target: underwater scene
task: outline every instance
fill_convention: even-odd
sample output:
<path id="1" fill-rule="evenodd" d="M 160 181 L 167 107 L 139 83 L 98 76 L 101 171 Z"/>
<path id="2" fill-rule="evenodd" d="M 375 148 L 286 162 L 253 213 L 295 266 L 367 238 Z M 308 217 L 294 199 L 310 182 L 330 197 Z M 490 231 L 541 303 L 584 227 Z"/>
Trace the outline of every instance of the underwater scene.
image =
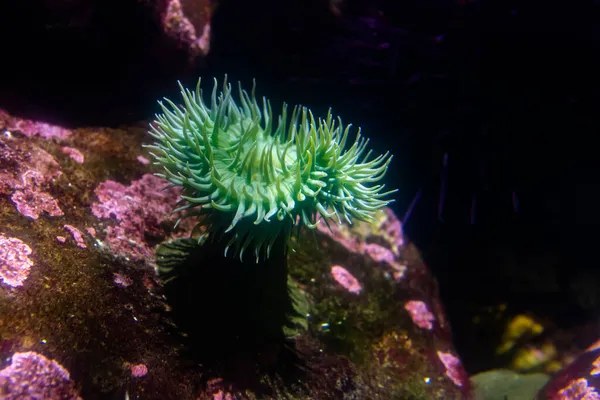
<path id="1" fill-rule="evenodd" d="M 1 63 L 0 84 L 0 400 L 48 399 L 191 400 L 600 400 L 600 271 L 596 249 L 600 238 L 600 160 L 595 146 L 600 102 L 600 2 L 569 3 L 461 0 L 33 0 L 0 4 Z"/>

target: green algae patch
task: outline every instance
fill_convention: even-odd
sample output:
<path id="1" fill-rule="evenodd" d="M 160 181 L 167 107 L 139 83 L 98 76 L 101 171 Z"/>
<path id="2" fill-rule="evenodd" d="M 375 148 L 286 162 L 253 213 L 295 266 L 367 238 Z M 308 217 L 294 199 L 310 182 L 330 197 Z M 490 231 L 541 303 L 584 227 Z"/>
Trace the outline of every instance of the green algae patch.
<path id="1" fill-rule="evenodd" d="M 332 265 L 359 265 L 360 259 L 353 259 L 348 255 L 332 254 L 333 243 L 324 243 L 328 238 L 322 238 L 321 246 L 315 246 L 315 240 L 308 236 L 304 236 L 295 243 L 296 251 L 290 254 L 290 276 L 302 284 L 307 297 L 311 299 L 308 319 L 310 328 L 314 335 L 321 338 L 327 347 L 334 351 L 347 356 L 354 362 L 362 365 L 368 360 L 372 342 L 382 335 L 385 330 L 393 327 L 393 314 L 398 314 L 397 310 L 388 306 L 393 295 L 393 285 L 383 277 L 382 272 L 372 269 L 357 269 L 363 288 L 359 296 L 347 292 L 333 280 L 330 271 Z"/>
<path id="2" fill-rule="evenodd" d="M 289 255 L 289 274 L 303 289 L 309 302 L 308 322 L 311 333 L 320 340 L 324 352 L 344 356 L 353 362 L 366 387 L 377 393 L 379 388 L 388 388 L 383 392 L 395 399 L 445 399 L 462 398 L 462 394 L 443 376 L 439 376 L 439 363 L 435 351 L 436 339 L 425 329 L 415 326 L 402 305 L 416 293 L 408 289 L 412 277 L 402 267 L 414 260 L 417 275 L 425 272 L 425 267 L 416 263 L 414 249 L 408 248 L 404 255 L 408 260 L 393 255 L 401 253 L 404 243 L 403 238 L 398 236 L 398 230 L 389 220 L 389 211 L 379 212 L 374 221 L 343 225 L 332 231 L 322 229 L 315 235 L 301 235 L 291 243 L 296 250 Z M 345 282 L 337 282 L 331 269 L 340 266 L 350 272 L 361 287 L 344 286 Z"/>

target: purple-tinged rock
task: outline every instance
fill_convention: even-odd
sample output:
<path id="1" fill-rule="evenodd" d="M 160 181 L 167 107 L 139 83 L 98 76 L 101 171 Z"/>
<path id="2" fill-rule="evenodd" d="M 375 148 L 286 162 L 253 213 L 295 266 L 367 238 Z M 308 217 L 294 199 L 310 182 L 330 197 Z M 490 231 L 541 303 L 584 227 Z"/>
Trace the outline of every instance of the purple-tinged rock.
<path id="1" fill-rule="evenodd" d="M 541 389 L 535 400 L 600 400 L 600 341 L 580 355 L 572 362 L 552 377 L 550 381 Z"/>
<path id="2" fill-rule="evenodd" d="M 0 140 L 0 189 L 0 194 L 8 194 L 19 213 L 31 219 L 38 219 L 43 212 L 51 216 L 62 216 L 63 212 L 57 201 L 48 191 L 51 185 L 62 173 L 57 162 L 49 153 L 37 146 L 16 138 L 9 134 L 5 134 Z"/>
<path id="3" fill-rule="evenodd" d="M 29 275 L 30 269 L 34 262 L 28 257 L 32 252 L 31 248 L 21 240 L 16 238 L 8 238 L 0 233 L 0 277 L 3 283 L 13 287 L 22 286 Z"/>
<path id="4" fill-rule="evenodd" d="M 78 149 L 66 146 L 63 146 L 61 150 L 76 162 L 80 164 L 84 163 L 84 156 Z"/>
<path id="5" fill-rule="evenodd" d="M 199 56 L 206 56 L 210 49 L 210 11 L 209 2 L 205 1 L 189 2 L 191 8 L 194 3 L 192 12 L 188 14 L 185 13 L 184 6 L 180 0 L 165 0 L 166 7 L 161 15 L 161 23 L 164 31 L 167 36 L 175 40 L 180 46 L 188 48 L 190 56 L 193 59 Z M 196 16 L 194 17 L 202 16 L 198 22 L 201 27 L 199 31 L 188 16 Z"/>
<path id="6" fill-rule="evenodd" d="M 37 399 L 52 399 L 71 400 L 80 399 L 70 378 L 69 372 L 62 366 L 54 360 L 49 359 L 40 354 L 32 352 L 13 353 L 11 364 L 2 370 L 0 370 L 0 397 L 4 400 Z"/>
<path id="7" fill-rule="evenodd" d="M 60 140 L 65 140 L 72 134 L 71 130 L 55 125 L 40 121 L 36 121 L 14 117 L 10 117 L 5 120 L 4 126 L 7 131 L 17 131 L 24 135 L 29 137 L 34 136 L 39 136 L 47 139 L 56 138 Z M 6 112 L 4 115 L 8 115 Z"/>
<path id="8" fill-rule="evenodd" d="M 17 209 L 21 214 L 32 219 L 38 219 L 41 213 L 44 212 L 51 216 L 60 216 L 64 215 L 63 211 L 60 208 L 57 201 L 48 193 L 31 190 L 26 188 L 27 189 L 15 191 L 11 198 Z"/>
<path id="9" fill-rule="evenodd" d="M 93 203 L 91 210 L 97 218 L 114 218 L 119 224 L 107 226 L 106 240 L 111 249 L 117 253 L 135 260 L 152 257 L 152 251 L 146 243 L 145 237 L 160 238 L 165 238 L 165 233 L 160 223 L 171 219 L 171 212 L 179 198 L 179 190 L 175 188 L 164 189 L 169 182 L 150 174 L 145 174 L 142 178 L 133 182 L 128 186 L 112 181 L 104 181 L 94 190 L 100 202 Z"/>
<path id="10" fill-rule="evenodd" d="M 347 269 L 343 267 L 338 265 L 331 266 L 331 274 L 335 281 L 339 284 L 346 290 L 351 293 L 358 294 L 363 289 L 359 282 Z"/>
<path id="11" fill-rule="evenodd" d="M 462 366 L 461 362 L 459 358 L 453 354 L 449 352 L 443 352 L 438 350 L 437 354 L 440 360 L 446 368 L 446 372 L 445 373 L 457 386 L 461 387 L 467 383 L 469 378 Z"/>
<path id="12" fill-rule="evenodd" d="M 80 230 L 73 226 L 68 224 L 63 226 L 65 229 L 70 232 L 78 247 L 82 248 L 86 248 L 87 246 L 84 241 L 83 236 Z"/>
<path id="13" fill-rule="evenodd" d="M 142 364 L 138 364 L 134 365 L 131 365 L 130 368 L 132 377 L 137 378 L 143 377 L 143 376 L 147 375 L 148 371 L 148 369 L 146 365 Z"/>
<path id="14" fill-rule="evenodd" d="M 129 277 L 121 273 L 117 272 L 113 274 L 113 282 L 118 285 L 123 287 L 127 287 L 131 285 L 133 282 Z"/>
<path id="15" fill-rule="evenodd" d="M 424 302 L 417 300 L 411 300 L 406 303 L 404 307 L 409 313 L 414 323 L 421 328 L 429 330 L 433 329 L 433 322 L 435 321 L 435 317 L 429 310 L 427 306 Z"/>

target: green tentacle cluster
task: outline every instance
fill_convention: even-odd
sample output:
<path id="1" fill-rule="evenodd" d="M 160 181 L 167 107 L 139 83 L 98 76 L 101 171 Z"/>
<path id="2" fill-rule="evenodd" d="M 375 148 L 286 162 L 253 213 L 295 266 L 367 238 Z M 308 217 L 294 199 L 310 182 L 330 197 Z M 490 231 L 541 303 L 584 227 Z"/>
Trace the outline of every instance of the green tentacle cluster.
<path id="1" fill-rule="evenodd" d="M 303 225 L 314 229 L 320 221 L 335 218 L 339 224 L 343 219 L 351 223 L 352 218 L 371 221 L 376 210 L 390 203 L 386 198 L 394 191 L 383 191 L 385 185 L 377 183 L 385 174 L 392 157 L 387 153 L 373 158 L 367 140 L 358 132 L 353 142 L 347 144 L 351 125 L 344 126 L 339 118 L 335 119 L 330 111 L 324 119 L 317 118 L 305 107 L 294 107 L 290 118 L 285 104 L 280 116 L 274 118 L 270 103 L 264 98 L 260 107 L 256 99 L 254 87 L 250 95 L 239 86 L 239 105 L 233 98 L 231 85 L 224 81 L 222 92 L 218 93 L 215 79 L 209 106 L 203 102 L 200 79 L 194 92 L 184 88 L 179 84 L 184 104 L 178 106 L 168 99 L 160 103 L 163 113 L 157 115 L 149 132 L 157 141 L 150 147 L 157 162 L 165 170 L 161 176 L 183 189 L 182 200 L 175 212 L 186 211 L 186 216 L 203 215 L 200 224 L 206 227 L 205 234 L 227 235 L 229 240 L 225 247 L 225 255 L 231 248 L 242 258 L 245 252 L 252 250 L 257 262 L 263 256 L 268 258 L 275 240 L 279 237 L 289 238 L 293 227 Z"/>

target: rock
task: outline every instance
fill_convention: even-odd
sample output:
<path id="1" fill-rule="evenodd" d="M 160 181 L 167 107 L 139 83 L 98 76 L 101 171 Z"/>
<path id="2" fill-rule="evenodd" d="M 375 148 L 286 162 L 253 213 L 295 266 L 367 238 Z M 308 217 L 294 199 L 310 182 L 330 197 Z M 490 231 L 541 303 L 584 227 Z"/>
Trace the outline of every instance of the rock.
<path id="1" fill-rule="evenodd" d="M 519 374 L 509 370 L 491 370 L 474 375 L 471 379 L 474 387 L 474 400 L 503 400 L 507 399 L 514 400 L 529 400 L 534 399 L 537 392 L 550 379 L 547 375 L 539 373 L 531 374 Z"/>
<path id="2" fill-rule="evenodd" d="M 173 227 L 178 215 L 170 215 L 179 195 L 175 189 L 161 190 L 165 182 L 151 174 L 154 168 L 143 160 L 151 158 L 141 144 L 150 142 L 143 126 L 125 126 L 118 128 L 72 128 L 67 135 L 25 134 L 14 116 L 0 112 L 3 131 L 0 140 L 3 168 L 0 187 L 0 235 L 26 251 L 28 270 L 17 287 L 0 283 L 0 355 L 3 360 L 24 352 L 34 352 L 63 366 L 82 399 L 122 397 L 151 399 L 288 398 L 295 396 L 315 398 L 464 399 L 470 395 L 469 379 L 452 344 L 450 329 L 438 296 L 438 287 L 413 244 L 403 236 L 401 224 L 390 209 L 383 210 L 373 224 L 361 223 L 325 229 L 293 239 L 294 251 L 287 254 L 288 291 L 267 293 L 264 282 L 287 271 L 275 263 L 261 271 L 249 269 L 236 272 L 229 260 L 209 253 L 211 247 L 201 247 L 192 269 L 205 280 L 188 279 L 182 287 L 201 302 L 179 304 L 156 271 L 156 246 L 189 236 L 194 221 Z M 49 195 L 63 214 L 41 211 L 35 220 L 10 199 L 23 186 L 22 175 L 26 172 L 40 177 L 31 180 L 30 189 Z M 295 314 L 289 324 L 277 322 L 278 298 L 287 301 L 288 294 Z M 255 319 L 244 317 L 236 308 L 246 299 Z M 279 325 L 285 335 L 257 337 L 256 332 L 275 332 Z M 35 120 L 32 125 L 57 132 L 58 128 Z M 74 153 L 82 155 L 77 161 L 70 156 Z"/>
<path id="3" fill-rule="evenodd" d="M 593 400 L 600 399 L 600 350 L 599 341 L 578 357 L 574 361 L 552 377 L 552 378 L 540 391 L 535 400 Z"/>
<path id="4" fill-rule="evenodd" d="M 42 355 L 33 352 L 13 353 L 10 365 L 0 371 L 0 394 L 4 400 L 12 400 L 28 398 L 47 399 L 81 400 L 76 391 L 73 383 L 70 379 L 70 373 L 54 360 L 50 360 Z"/>

